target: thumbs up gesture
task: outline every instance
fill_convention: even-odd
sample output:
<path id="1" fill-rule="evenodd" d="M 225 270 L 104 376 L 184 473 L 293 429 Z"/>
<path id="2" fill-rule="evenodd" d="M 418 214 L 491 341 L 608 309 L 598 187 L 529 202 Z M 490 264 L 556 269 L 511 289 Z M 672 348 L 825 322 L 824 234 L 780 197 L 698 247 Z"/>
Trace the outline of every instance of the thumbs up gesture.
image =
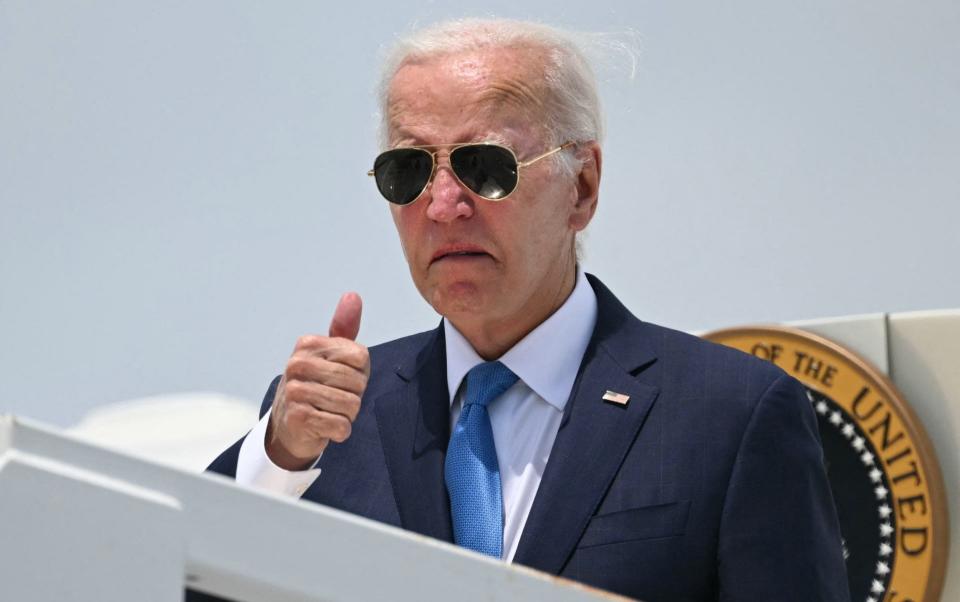
<path id="1" fill-rule="evenodd" d="M 329 336 L 309 335 L 300 337 L 287 363 L 273 403 L 265 442 L 267 454 L 276 465 L 287 470 L 302 470 L 312 465 L 331 441 L 343 442 L 350 436 L 353 422 L 357 416 L 370 372 L 370 362 L 367 348 L 355 342 L 360 326 L 362 300 L 356 293 L 346 293 L 340 299 L 329 328 Z"/>

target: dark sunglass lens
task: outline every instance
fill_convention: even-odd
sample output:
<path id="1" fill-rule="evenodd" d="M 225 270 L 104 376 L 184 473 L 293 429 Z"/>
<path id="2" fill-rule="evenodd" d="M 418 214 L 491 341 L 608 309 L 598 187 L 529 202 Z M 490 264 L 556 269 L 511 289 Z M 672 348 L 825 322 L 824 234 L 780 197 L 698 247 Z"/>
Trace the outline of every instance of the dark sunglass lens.
<path id="1" fill-rule="evenodd" d="M 518 166 L 513 154 L 505 148 L 487 144 L 477 144 L 457 148 L 450 155 L 451 166 L 458 177 L 468 188 L 483 198 L 494 200 L 505 197 L 516 188 L 518 180 Z"/>
<path id="2" fill-rule="evenodd" d="M 409 204 L 414 201 L 424 189 L 431 175 L 433 167 L 432 156 L 426 151 L 421 149 L 405 148 L 388 150 L 377 157 L 374 164 L 375 179 L 380 193 L 390 202 L 401 205 Z"/>

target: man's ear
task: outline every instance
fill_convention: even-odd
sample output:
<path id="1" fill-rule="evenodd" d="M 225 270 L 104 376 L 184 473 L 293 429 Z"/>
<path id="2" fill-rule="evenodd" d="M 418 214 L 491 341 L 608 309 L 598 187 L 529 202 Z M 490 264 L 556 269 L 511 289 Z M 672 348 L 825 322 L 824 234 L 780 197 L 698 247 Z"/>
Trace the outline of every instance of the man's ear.
<path id="1" fill-rule="evenodd" d="M 581 162 L 580 172 L 576 176 L 576 199 L 570 215 L 569 222 L 571 229 L 578 232 L 584 230 L 592 219 L 597 207 L 602 164 L 602 153 L 599 143 L 595 141 L 591 141 L 576 144 L 575 151 Z"/>

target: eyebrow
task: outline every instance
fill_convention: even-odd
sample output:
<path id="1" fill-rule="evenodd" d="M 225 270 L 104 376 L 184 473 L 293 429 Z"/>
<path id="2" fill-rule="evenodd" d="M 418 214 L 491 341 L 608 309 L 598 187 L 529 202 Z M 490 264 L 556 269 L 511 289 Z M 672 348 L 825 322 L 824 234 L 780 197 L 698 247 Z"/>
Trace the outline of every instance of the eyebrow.
<path id="1" fill-rule="evenodd" d="M 482 142 L 498 144 L 504 145 L 509 144 L 505 137 L 501 134 L 497 133 L 493 133 L 485 136 L 478 140 L 473 140 L 476 142 Z"/>
<path id="2" fill-rule="evenodd" d="M 396 145 L 394 141 L 400 140 L 403 141 L 411 141 L 413 146 L 422 142 L 422 139 L 408 130 L 401 127 L 391 132 L 388 131 L 389 136 L 387 141 L 388 143 L 388 147 L 392 147 Z"/>
<path id="3" fill-rule="evenodd" d="M 470 139 L 466 140 L 446 142 L 438 144 L 427 144 L 424 140 L 409 132 L 402 132 L 395 138 L 403 142 L 390 145 L 392 148 L 414 146 L 436 146 L 448 144 L 454 145 L 459 144 L 486 143 L 497 144 L 507 146 L 509 143 L 504 135 L 497 133 L 490 133 L 483 135 L 475 136 Z"/>

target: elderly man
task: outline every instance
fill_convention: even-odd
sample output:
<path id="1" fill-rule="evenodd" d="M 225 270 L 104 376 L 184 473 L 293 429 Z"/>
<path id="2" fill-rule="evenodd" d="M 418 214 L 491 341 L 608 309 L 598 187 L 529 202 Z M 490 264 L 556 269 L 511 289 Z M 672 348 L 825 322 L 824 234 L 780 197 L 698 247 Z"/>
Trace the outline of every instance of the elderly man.
<path id="1" fill-rule="evenodd" d="M 801 386 L 771 365 L 684 334 L 637 320 L 600 281 L 577 268 L 576 239 L 596 212 L 602 163 L 600 106 L 589 66 L 565 33 L 544 26 L 505 21 L 463 21 L 438 25 L 403 41 L 387 66 L 383 88 L 385 149 L 370 172 L 390 207 L 414 284 L 443 320 L 437 329 L 366 349 L 355 341 L 360 321 L 360 297 L 348 293 L 339 302 L 328 336 L 302 336 L 284 370 L 265 395 L 261 424 L 212 463 L 211 469 L 252 485 L 282 491 L 525 565 L 647 601 L 714 600 L 844 600 L 848 598 L 838 525 L 823 468 L 815 421 Z"/>

